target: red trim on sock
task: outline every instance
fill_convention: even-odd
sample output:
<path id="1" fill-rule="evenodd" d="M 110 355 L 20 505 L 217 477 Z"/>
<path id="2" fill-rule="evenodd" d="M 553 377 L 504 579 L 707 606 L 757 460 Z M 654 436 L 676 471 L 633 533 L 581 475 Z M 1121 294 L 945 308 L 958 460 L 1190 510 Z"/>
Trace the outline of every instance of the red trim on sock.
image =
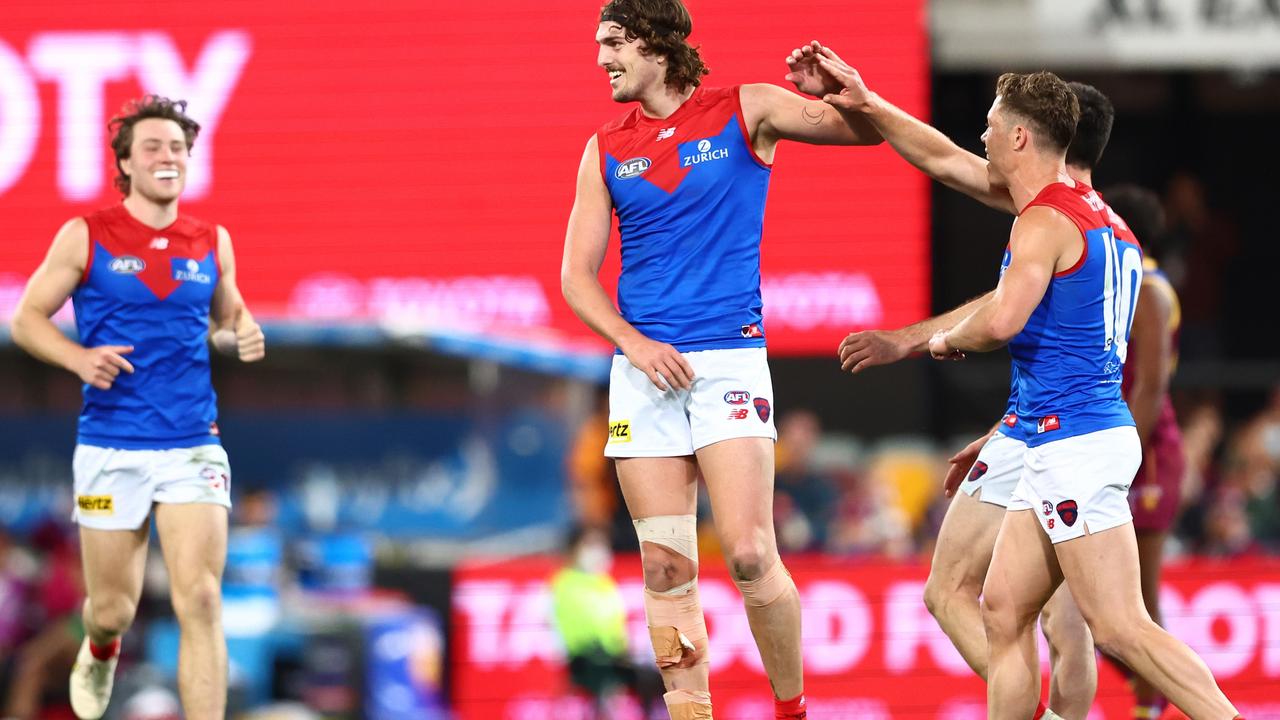
<path id="1" fill-rule="evenodd" d="M 1043 717 L 1047 710 L 1047 706 L 1043 702 L 1039 702 L 1036 710 L 1033 716 L 1032 720 L 1039 720 Z"/>
<path id="2" fill-rule="evenodd" d="M 775 716 L 776 720 L 794 720 L 801 719 L 806 717 L 806 708 L 805 695 L 802 693 L 794 698 L 787 700 L 775 699 Z"/>
<path id="3" fill-rule="evenodd" d="M 91 640 L 89 642 L 89 648 L 92 654 L 97 660 L 104 661 L 112 659 L 119 653 L 120 647 L 120 639 L 118 637 L 106 646 L 99 646 Z"/>

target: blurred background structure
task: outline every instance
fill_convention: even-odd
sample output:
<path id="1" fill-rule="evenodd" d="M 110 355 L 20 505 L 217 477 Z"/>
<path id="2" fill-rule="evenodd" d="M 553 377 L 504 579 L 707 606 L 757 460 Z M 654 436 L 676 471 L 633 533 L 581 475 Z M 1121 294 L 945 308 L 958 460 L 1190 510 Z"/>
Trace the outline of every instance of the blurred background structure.
<path id="1" fill-rule="evenodd" d="M 236 242 L 241 290 L 267 330 L 268 358 L 255 366 L 214 362 L 223 439 L 232 460 L 236 509 L 225 587 L 235 718 L 642 718 L 632 693 L 593 698 L 570 680 L 549 586 L 572 527 L 587 525 L 608 533 L 635 661 L 648 663 L 634 536 L 603 449 L 603 389 L 610 355 L 559 299 L 558 266 L 575 171 L 586 137 L 615 114 L 593 46 L 596 2 L 441 4 L 402 0 L 367 3 L 210 2 L 182 8 L 161 2 L 42 3 L 6 0 L 0 30 L 0 321 L 6 318 L 63 220 L 116 201 L 104 123 L 129 98 L 146 91 L 184 97 L 203 125 L 182 210 L 226 225 Z M 1138 183 L 1161 194 L 1170 223 L 1165 266 L 1182 299 L 1184 325 L 1173 395 L 1186 441 L 1185 499 L 1164 592 L 1169 627 L 1198 649 L 1251 719 L 1280 716 L 1280 448 L 1280 335 L 1274 331 L 1280 243 L 1273 220 L 1280 147 L 1280 5 L 1274 0 L 795 0 L 687 0 L 713 85 L 781 81 L 790 48 L 817 37 L 860 69 L 871 87 L 976 152 L 998 73 L 1045 68 L 1098 87 L 1114 101 L 1118 117 L 1096 184 Z M 1010 219 L 927 181 L 885 147 L 834 151 L 782 146 L 774 170 L 764 249 L 765 306 L 779 430 L 775 515 L 780 543 L 805 599 L 807 689 L 815 716 L 827 718 L 981 718 L 984 694 L 920 602 L 931 544 L 946 505 L 939 488 L 947 457 L 997 420 L 1008 392 L 1007 353 L 943 364 L 920 358 L 853 377 L 840 373 L 835 347 L 850 330 L 899 326 L 956 305 L 994 285 Z M 35 362 L 9 341 L 0 329 L 0 718 L 67 717 L 64 678 L 78 644 L 79 566 L 68 512 L 79 387 L 73 375 Z M 725 718 L 752 718 L 770 708 L 767 685 L 709 529 L 702 538 L 704 599 L 717 652 L 711 679 Z M 113 719 L 175 718 L 176 629 L 158 561 L 138 626 L 129 636 Z M 1096 717 L 1124 718 L 1124 682 L 1104 668 Z"/>

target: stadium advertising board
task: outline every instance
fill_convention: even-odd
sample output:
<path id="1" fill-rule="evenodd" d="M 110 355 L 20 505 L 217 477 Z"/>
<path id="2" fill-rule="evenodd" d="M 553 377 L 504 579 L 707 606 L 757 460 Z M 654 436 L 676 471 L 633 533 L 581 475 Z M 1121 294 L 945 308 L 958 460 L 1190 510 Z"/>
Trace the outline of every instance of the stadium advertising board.
<path id="1" fill-rule="evenodd" d="M 985 690 L 928 613 L 921 599 L 928 566 L 794 557 L 787 562 L 802 594 L 807 698 L 814 715 L 825 718 L 977 720 L 985 717 Z M 462 720 L 520 720 L 551 717 L 576 719 L 581 700 L 569 696 L 558 635 L 551 624 L 547 581 L 556 566 L 546 559 L 462 567 L 455 582 L 450 656 L 453 667 L 455 709 Z M 1198 650 L 1222 686 L 1246 716 L 1273 717 L 1280 709 L 1273 689 L 1280 678 L 1280 563 L 1268 559 L 1178 564 L 1167 570 L 1162 596 L 1167 628 Z M 772 716 L 769 688 L 736 590 L 720 563 L 702 564 L 700 591 L 707 618 L 711 645 L 711 687 L 718 719 L 739 720 Z M 639 559 L 627 556 L 616 559 L 613 567 L 628 609 L 627 624 L 632 650 L 641 655 L 651 652 L 643 613 Z M 1128 695 L 1121 676 L 1104 663 L 1092 720 L 1128 718 Z M 1047 651 L 1041 639 L 1041 659 L 1047 672 Z"/>
<path id="2" fill-rule="evenodd" d="M 309 3 L 305 13 L 286 1 L 193 4 L 175 15 L 160 13 L 153 4 L 106 2 L 24 4 L 6 9 L 0 42 L 0 319 L 5 319 L 62 221 L 118 201 L 104 123 L 129 99 L 147 91 L 185 98 L 204 128 L 192 155 L 184 210 L 228 226 L 236 245 L 241 290 L 264 319 L 318 323 L 377 322 L 396 330 L 455 330 L 602 347 L 565 306 L 558 291 L 561 248 L 579 160 L 590 133 L 623 110 L 610 100 L 606 73 L 595 65 L 596 2 L 438 4 L 396 0 L 359 6 L 332 2 Z M 831 352 L 849 329 L 914 321 L 928 308 L 927 183 L 887 148 L 837 149 L 787 145 L 778 152 L 765 231 L 766 326 L 775 352 Z M 921 2 L 840 4 L 800 0 L 785 9 L 762 1 L 691 0 L 697 42 L 713 71 L 707 83 L 783 82 L 785 55 L 814 36 L 848 53 L 880 91 L 917 115 L 926 112 L 928 55 Z M 616 241 L 603 273 L 610 289 L 617 270 Z"/>

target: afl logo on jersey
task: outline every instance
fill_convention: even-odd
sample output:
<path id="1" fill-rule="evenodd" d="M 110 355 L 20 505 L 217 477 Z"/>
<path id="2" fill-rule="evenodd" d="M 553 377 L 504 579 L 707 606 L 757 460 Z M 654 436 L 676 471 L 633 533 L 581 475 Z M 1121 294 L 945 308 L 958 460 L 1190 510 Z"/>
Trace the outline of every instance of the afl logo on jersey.
<path id="1" fill-rule="evenodd" d="M 625 180 L 641 176 L 651 165 L 650 159 L 646 157 L 637 157 L 625 161 L 619 164 L 614 173 L 616 178 L 620 180 Z"/>
<path id="2" fill-rule="evenodd" d="M 122 256 L 112 260 L 109 265 L 109 269 L 115 273 L 125 275 L 134 275 L 144 270 L 146 266 L 143 260 L 134 256 Z"/>
<path id="3" fill-rule="evenodd" d="M 751 397 L 749 392 L 740 390 L 733 390 L 725 393 L 724 400 L 727 404 L 736 405 L 743 405 L 750 401 Z"/>

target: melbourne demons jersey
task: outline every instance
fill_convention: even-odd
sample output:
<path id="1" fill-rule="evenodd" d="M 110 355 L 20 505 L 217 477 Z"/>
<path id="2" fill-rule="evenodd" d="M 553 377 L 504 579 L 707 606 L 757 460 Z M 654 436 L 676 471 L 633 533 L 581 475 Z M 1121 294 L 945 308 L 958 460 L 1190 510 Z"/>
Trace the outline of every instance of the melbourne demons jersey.
<path id="1" fill-rule="evenodd" d="M 1076 265 L 1053 276 L 1042 299 L 1022 330 L 1009 344 L 1018 379 L 1016 416 L 1018 427 L 1029 446 L 1135 423 L 1121 395 L 1122 366 L 1126 360 L 1129 331 L 1142 279 L 1142 250 L 1129 228 L 1112 213 L 1095 190 L 1077 181 L 1074 188 L 1058 182 L 1046 187 L 1026 208 L 1041 206 L 1052 208 L 1072 221 L 1083 236 L 1084 248 Z"/>
<path id="2" fill-rule="evenodd" d="M 760 246 L 770 167 L 755 156 L 743 116 L 738 87 L 711 89 L 699 88 L 667 119 L 647 118 L 638 107 L 597 131 L 601 168 L 618 220 L 621 239 L 621 269 L 617 302 L 623 318 L 649 338 L 672 345 L 681 351 L 765 346 L 760 285 Z"/>
<path id="3" fill-rule="evenodd" d="M 216 425 L 216 398 L 211 382 L 207 339 L 211 298 L 219 278 L 216 226 L 183 215 L 163 230 L 151 228 L 130 215 L 123 204 L 85 216 L 89 235 L 89 255 L 84 277 L 72 296 L 80 342 L 86 347 L 105 345 L 132 345 L 134 351 L 124 356 L 134 366 L 134 373 L 121 372 L 108 391 L 85 385 L 78 440 L 80 444 L 127 449 L 167 449 L 218 443 Z"/>

